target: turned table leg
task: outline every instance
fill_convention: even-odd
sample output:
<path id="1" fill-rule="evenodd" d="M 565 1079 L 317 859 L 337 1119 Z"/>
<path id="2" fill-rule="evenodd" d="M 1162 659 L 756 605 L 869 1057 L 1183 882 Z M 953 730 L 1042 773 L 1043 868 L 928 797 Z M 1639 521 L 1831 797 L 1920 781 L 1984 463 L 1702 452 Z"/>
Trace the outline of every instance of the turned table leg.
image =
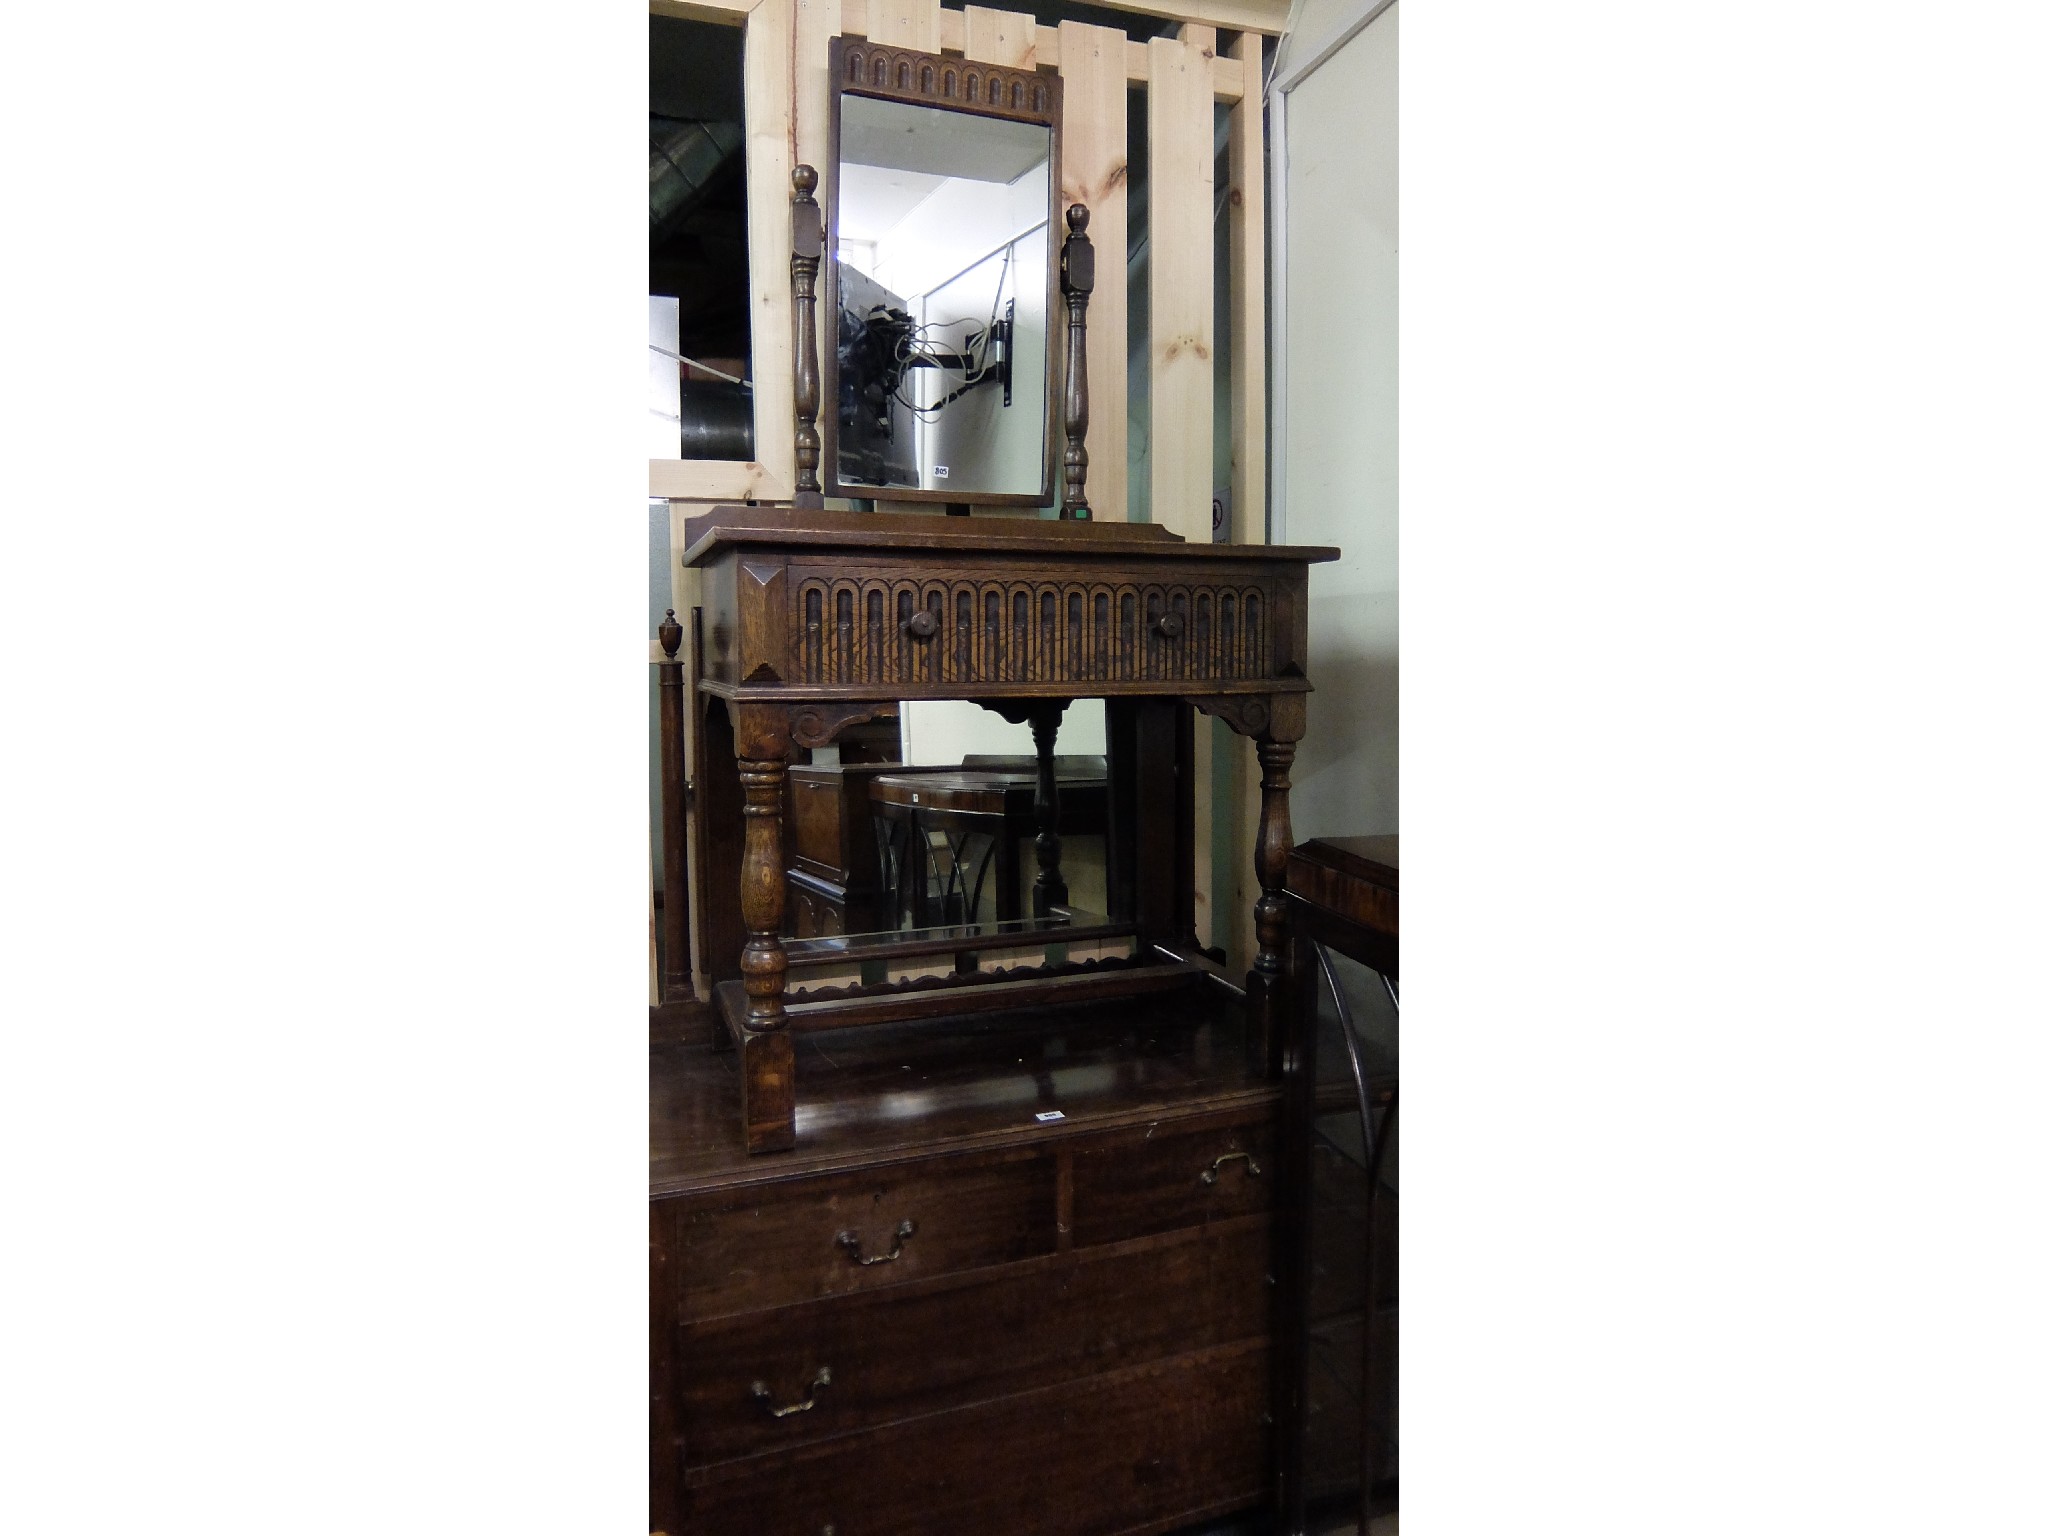
<path id="1" fill-rule="evenodd" d="M 783 758 L 740 757 L 739 767 L 744 796 L 745 837 L 740 886 L 742 914 L 749 934 L 740 961 L 747 1008 L 740 1036 L 743 1112 L 749 1153 L 794 1147 L 794 1054 L 782 998 L 788 961 L 780 938 L 787 891 L 782 845 L 783 799 L 788 766 Z"/>
<path id="2" fill-rule="evenodd" d="M 1278 1072 L 1282 1025 L 1282 967 L 1287 938 L 1287 918 L 1284 894 L 1286 864 L 1292 841 L 1289 811 L 1290 769 L 1296 752 L 1295 744 L 1261 735 L 1255 740 L 1261 771 L 1261 814 L 1255 848 L 1255 867 L 1262 893 L 1253 906 L 1258 951 L 1247 981 L 1247 999 L 1251 1007 L 1255 1038 L 1250 1042 L 1254 1060 L 1263 1062 L 1269 1075 Z"/>
<path id="3" fill-rule="evenodd" d="M 1061 843 L 1058 833 L 1058 799 L 1055 766 L 1055 748 L 1059 726 L 1066 704 L 1062 703 L 1033 711 L 1029 721 L 1036 751 L 1036 781 L 1034 802 L 1035 848 L 1038 870 L 1033 889 L 1033 917 L 1046 918 L 1055 907 L 1065 907 L 1070 897 L 1060 867 Z"/>
<path id="4" fill-rule="evenodd" d="M 688 816 L 684 718 L 690 702 L 682 664 L 676 658 L 684 633 L 672 608 L 657 631 L 665 658 L 659 665 L 659 757 L 661 786 L 662 952 L 659 1002 L 692 996 L 687 854 Z"/>

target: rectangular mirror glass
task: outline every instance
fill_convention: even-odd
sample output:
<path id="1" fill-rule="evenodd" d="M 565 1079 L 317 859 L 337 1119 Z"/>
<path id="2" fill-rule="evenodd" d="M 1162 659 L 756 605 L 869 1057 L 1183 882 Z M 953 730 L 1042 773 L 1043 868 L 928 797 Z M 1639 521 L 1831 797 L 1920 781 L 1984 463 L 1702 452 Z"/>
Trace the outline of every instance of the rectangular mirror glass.
<path id="1" fill-rule="evenodd" d="M 1044 505 L 1051 501 L 1053 360 L 1047 338 L 1055 288 L 1053 229 L 1058 184 L 1056 77 L 840 40 L 835 44 L 835 148 L 820 333 L 828 493 L 895 500 Z"/>

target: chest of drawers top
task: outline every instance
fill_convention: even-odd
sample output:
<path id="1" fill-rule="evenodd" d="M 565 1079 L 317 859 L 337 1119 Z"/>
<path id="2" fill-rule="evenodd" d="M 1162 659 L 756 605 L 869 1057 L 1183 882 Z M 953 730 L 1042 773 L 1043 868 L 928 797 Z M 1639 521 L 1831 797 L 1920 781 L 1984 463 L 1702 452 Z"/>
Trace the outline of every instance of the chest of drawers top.
<path id="1" fill-rule="evenodd" d="M 705 570 L 704 687 L 730 697 L 989 697 L 1062 691 L 1078 696 L 1305 691 L 1307 566 L 1338 556 L 1329 548 L 1194 544 L 1154 525 L 813 512 L 728 506 L 689 520 L 685 563 Z"/>
<path id="2" fill-rule="evenodd" d="M 650 1056 L 650 1198 L 773 1200 L 778 1191 L 840 1173 L 880 1179 L 938 1160 L 1007 1161 L 1103 1135 L 1162 1133 L 1169 1123 L 1266 1119 L 1277 1112 L 1279 1089 L 1247 1065 L 1243 1006 L 1220 989 L 1190 988 L 1103 1009 L 1068 1009 L 1040 1016 L 958 1021 L 942 1034 L 910 1025 L 881 1026 L 795 1042 L 809 1093 L 800 1110 L 804 1133 L 796 1150 L 768 1159 L 748 1155 L 739 1121 L 740 1074 L 733 1055 L 709 1045 L 710 1019 L 695 1003 L 686 1030 L 656 1033 Z"/>

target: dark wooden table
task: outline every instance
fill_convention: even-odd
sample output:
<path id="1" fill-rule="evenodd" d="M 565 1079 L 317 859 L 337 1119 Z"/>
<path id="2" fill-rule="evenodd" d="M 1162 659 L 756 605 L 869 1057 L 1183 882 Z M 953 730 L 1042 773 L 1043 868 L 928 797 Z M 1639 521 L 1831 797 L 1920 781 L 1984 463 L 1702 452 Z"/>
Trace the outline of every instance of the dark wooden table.
<path id="1" fill-rule="evenodd" d="M 737 958 L 706 957 L 716 997 L 739 1046 L 748 1147 L 784 1151 L 796 1145 L 796 1068 L 785 997 L 783 803 L 788 766 L 795 748 L 828 746 L 842 730 L 906 699 L 969 699 L 1033 729 L 1041 789 L 1051 797 L 1055 737 L 1067 702 L 1082 696 L 1107 700 L 1110 916 L 1128 919 L 1147 953 L 1193 951 L 1192 704 L 1257 742 L 1263 809 L 1255 857 L 1262 893 L 1255 905 L 1259 951 L 1248 978 L 1256 1051 L 1277 1058 L 1289 767 L 1306 726 L 1307 566 L 1338 557 L 1336 549 L 1192 544 L 1155 525 L 719 507 L 689 521 L 684 563 L 703 571 L 700 672 L 701 816 L 706 868 L 737 869 L 746 940 Z M 797 1021 L 803 1029 L 836 1027 L 845 1016 L 817 1009 Z M 1057 840 L 1039 842 L 1041 869 L 1057 882 Z M 730 840 L 743 823 L 743 850 Z"/>
<path id="2" fill-rule="evenodd" d="M 1057 805 L 1041 805 L 1037 772 L 961 768 L 940 773 L 882 774 L 870 783 L 869 805 L 877 820 L 901 831 L 889 844 L 898 851 L 895 907 L 921 928 L 938 921 L 973 921 L 978 879 L 960 918 L 928 910 L 928 833 L 944 832 L 958 849 L 971 836 L 990 838 L 994 863 L 996 920 L 1007 921 L 1023 916 L 1019 874 L 1021 844 L 1026 832 L 1088 835 L 1105 833 L 1108 825 L 1106 774 L 1082 776 L 1056 772 Z M 1033 888 L 1032 911 L 1040 917 L 1068 901 L 1056 858 L 1041 867 Z"/>
<path id="3" fill-rule="evenodd" d="M 1316 839 L 1292 850 L 1286 864 L 1291 1022 L 1284 1068 L 1282 1321 L 1278 1355 L 1279 1455 L 1276 1500 L 1280 1532 L 1300 1536 L 1310 1512 L 1311 1407 L 1356 1402 L 1358 1419 L 1348 1435 L 1357 1459 L 1357 1521 L 1361 1532 L 1382 1497 L 1392 1440 L 1390 1417 L 1397 1330 L 1391 1257 L 1396 1225 L 1382 1186 L 1383 1161 L 1398 1098 L 1397 1068 L 1360 1038 L 1334 969 L 1326 969 L 1325 950 L 1344 955 L 1387 978 L 1389 997 L 1398 982 L 1399 841 L 1391 836 Z M 1318 1082 L 1318 1000 L 1326 976 L 1334 995 L 1344 1061 Z M 1354 1359 L 1359 1375 L 1355 1399 L 1341 1382 L 1317 1404 L 1320 1358 Z M 1354 1271 L 1357 1289 L 1326 1284 L 1332 1268 Z M 1332 1248 L 1355 1261 L 1352 1265 L 1317 1263 L 1319 1252 Z"/>

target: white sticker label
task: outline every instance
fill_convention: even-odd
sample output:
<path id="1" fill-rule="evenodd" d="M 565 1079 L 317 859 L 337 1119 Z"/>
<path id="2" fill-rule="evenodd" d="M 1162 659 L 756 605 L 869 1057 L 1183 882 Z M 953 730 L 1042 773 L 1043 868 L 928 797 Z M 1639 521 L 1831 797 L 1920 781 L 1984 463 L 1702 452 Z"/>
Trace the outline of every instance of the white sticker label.
<path id="1" fill-rule="evenodd" d="M 1035 1114 L 1035 1119 L 1040 1122 L 1049 1122 L 1063 1120 L 1065 1116 L 1063 1111 L 1050 1111 Z"/>

